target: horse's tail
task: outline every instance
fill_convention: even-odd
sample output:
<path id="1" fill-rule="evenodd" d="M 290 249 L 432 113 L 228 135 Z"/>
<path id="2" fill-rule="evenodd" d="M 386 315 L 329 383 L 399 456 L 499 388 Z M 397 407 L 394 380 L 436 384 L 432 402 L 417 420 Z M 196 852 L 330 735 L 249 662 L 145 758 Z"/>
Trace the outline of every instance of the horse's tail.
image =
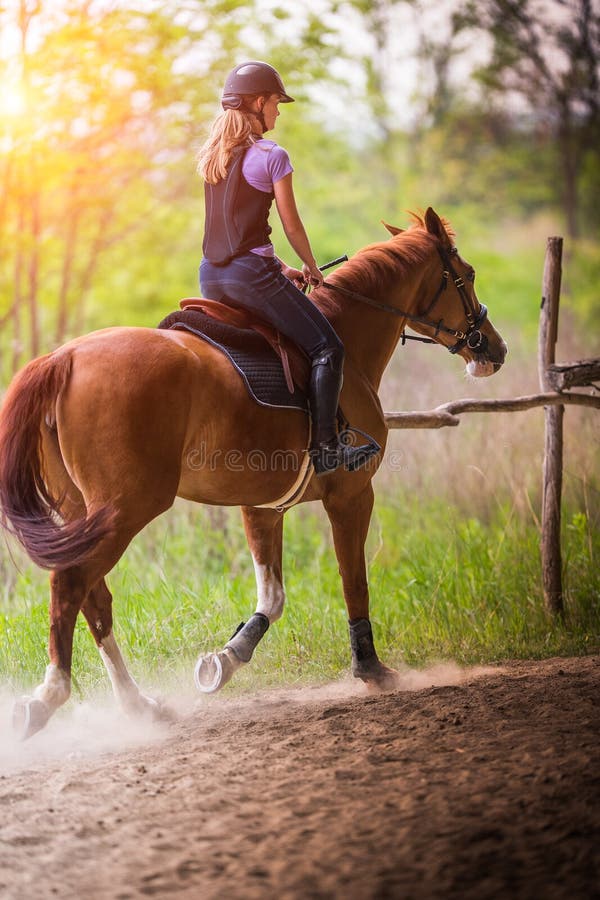
<path id="1" fill-rule="evenodd" d="M 51 487 L 45 482 L 42 466 L 42 424 L 45 416 L 51 422 L 56 422 L 56 403 L 60 393 L 68 382 L 72 365 L 72 354 L 65 350 L 33 360 L 16 376 L 6 393 L 0 412 L 0 524 L 20 541 L 32 560 L 42 567 L 52 569 L 64 569 L 81 563 L 87 559 L 101 539 L 109 533 L 111 516 L 109 508 L 102 508 L 83 518 L 68 522 L 62 521 L 60 514 L 61 498 L 53 496 Z"/>

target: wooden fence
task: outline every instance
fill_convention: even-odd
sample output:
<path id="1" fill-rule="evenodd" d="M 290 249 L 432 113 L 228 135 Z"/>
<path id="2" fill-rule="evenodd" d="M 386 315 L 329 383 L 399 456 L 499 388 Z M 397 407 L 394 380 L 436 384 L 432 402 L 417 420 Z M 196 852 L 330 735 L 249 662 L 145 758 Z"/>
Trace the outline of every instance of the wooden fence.
<path id="1" fill-rule="evenodd" d="M 545 448 L 543 470 L 542 527 L 541 549 L 542 579 L 545 603 L 551 613 L 561 616 L 564 610 L 562 584 L 562 563 L 560 539 L 563 454 L 563 419 L 565 406 L 573 404 L 600 409 L 600 396 L 575 392 L 573 388 L 597 387 L 595 382 L 600 380 L 600 359 L 588 359 L 569 363 L 555 364 L 555 348 L 557 340 L 562 264 L 562 237 L 549 237 L 547 243 L 543 277 L 538 347 L 538 368 L 540 393 L 507 399 L 470 400 L 466 399 L 447 402 L 430 411 L 389 412 L 384 415 L 389 428 L 436 428 L 459 425 L 461 414 L 473 412 L 516 412 L 541 406 L 545 407 Z"/>

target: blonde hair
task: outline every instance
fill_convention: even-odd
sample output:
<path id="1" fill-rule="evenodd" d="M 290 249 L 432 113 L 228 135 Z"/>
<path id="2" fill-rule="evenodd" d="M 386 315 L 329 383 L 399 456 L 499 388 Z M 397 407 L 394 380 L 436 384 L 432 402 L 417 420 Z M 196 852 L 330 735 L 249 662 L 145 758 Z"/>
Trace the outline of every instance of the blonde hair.
<path id="1" fill-rule="evenodd" d="M 197 154 L 197 169 L 202 178 L 210 184 L 215 184 L 225 178 L 234 150 L 241 146 L 250 146 L 256 138 L 253 134 L 251 117 L 239 109 L 227 109 L 217 117 L 213 123 L 208 138 Z"/>

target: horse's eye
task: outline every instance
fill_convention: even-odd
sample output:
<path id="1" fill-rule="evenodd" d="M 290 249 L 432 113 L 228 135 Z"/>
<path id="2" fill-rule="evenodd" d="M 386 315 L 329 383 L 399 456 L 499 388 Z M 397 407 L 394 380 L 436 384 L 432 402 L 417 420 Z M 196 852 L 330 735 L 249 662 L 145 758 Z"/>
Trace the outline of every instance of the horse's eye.
<path id="1" fill-rule="evenodd" d="M 475 279 L 475 272 L 474 270 L 470 270 L 466 275 L 467 280 L 471 282 L 472 283 L 474 283 Z"/>

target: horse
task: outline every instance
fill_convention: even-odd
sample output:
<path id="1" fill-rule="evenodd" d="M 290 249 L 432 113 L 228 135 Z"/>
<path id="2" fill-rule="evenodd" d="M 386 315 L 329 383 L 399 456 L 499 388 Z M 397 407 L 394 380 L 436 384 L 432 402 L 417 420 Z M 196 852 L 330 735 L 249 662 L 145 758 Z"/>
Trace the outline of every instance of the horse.
<path id="1" fill-rule="evenodd" d="M 371 465 L 352 473 L 341 469 L 316 478 L 307 459 L 311 422 L 306 410 L 265 407 L 251 399 L 237 371 L 222 352 L 186 331 L 116 326 L 81 336 L 26 365 L 9 384 L 0 412 L 0 513 L 2 526 L 17 538 L 35 563 L 50 570 L 49 662 L 44 679 L 30 695 L 15 700 L 13 725 L 23 739 L 37 732 L 70 696 L 73 636 L 77 615 L 82 612 L 105 664 L 117 700 L 127 714 L 166 715 L 161 703 L 141 690 L 127 668 L 113 633 L 112 597 L 105 579 L 138 531 L 172 506 L 176 497 L 211 505 L 240 506 L 256 577 L 257 611 L 223 649 L 199 658 L 195 671 L 196 686 L 208 692 L 220 689 L 249 660 L 258 641 L 283 612 L 282 533 L 285 510 L 296 502 L 321 501 L 330 520 L 349 622 L 352 673 L 375 690 L 395 686 L 398 674 L 378 658 L 371 627 L 364 548 L 374 503 L 372 480 L 385 450 L 387 427 L 377 392 L 383 373 L 406 326 L 462 358 L 470 376 L 492 376 L 503 364 L 508 349 L 475 294 L 475 270 L 457 252 L 451 227 L 430 207 L 404 230 L 386 224 L 391 237 L 361 249 L 310 295 L 331 322 L 345 346 L 344 382 L 340 405 L 346 419 L 373 436 L 382 449 Z M 290 500 L 301 477 L 305 487 Z"/>

